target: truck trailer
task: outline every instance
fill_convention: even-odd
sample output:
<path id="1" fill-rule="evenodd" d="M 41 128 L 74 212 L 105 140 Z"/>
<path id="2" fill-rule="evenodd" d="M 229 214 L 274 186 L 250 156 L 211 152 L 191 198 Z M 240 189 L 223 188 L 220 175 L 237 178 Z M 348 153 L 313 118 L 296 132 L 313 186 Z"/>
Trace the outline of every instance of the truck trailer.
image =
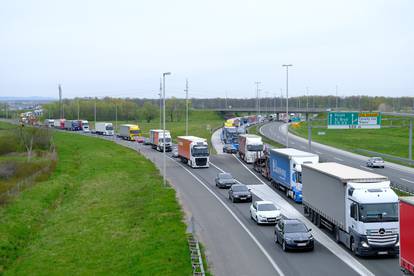
<path id="1" fill-rule="evenodd" d="M 140 129 L 138 125 L 128 124 L 121 124 L 119 128 L 119 137 L 120 137 L 125 140 L 134 141 L 135 141 L 136 137 L 138 137 L 140 134 Z"/>
<path id="2" fill-rule="evenodd" d="M 64 128 L 65 130 L 76 131 L 80 130 L 81 128 L 80 122 L 77 120 L 66 120 L 64 123 Z"/>
<path id="3" fill-rule="evenodd" d="M 45 119 L 44 122 L 44 126 L 49 128 L 54 127 L 54 121 L 56 120 L 52 119 Z"/>
<path id="4" fill-rule="evenodd" d="M 112 123 L 102 122 L 97 122 L 95 126 L 95 132 L 96 134 L 109 136 L 114 135 L 114 131 Z"/>
<path id="5" fill-rule="evenodd" d="M 67 120 L 63 119 L 54 119 L 54 127 L 60 129 L 64 129 L 65 125 L 65 121 Z"/>
<path id="6" fill-rule="evenodd" d="M 155 149 L 159 151 L 163 151 L 164 149 L 164 140 L 165 140 L 165 148 L 166 151 L 171 151 L 172 149 L 172 141 L 170 132 L 167 130 L 165 130 L 165 139 L 162 139 L 164 138 L 164 131 L 161 129 L 151 129 L 149 134 L 150 142 L 151 145 L 153 149 Z"/>
<path id="7" fill-rule="evenodd" d="M 398 197 L 390 187 L 390 182 L 387 177 L 336 163 L 330 162 L 310 165 L 302 164 L 303 202 L 305 214 L 309 215 L 311 221 L 319 227 L 323 226 L 334 233 L 335 240 L 342 243 L 350 249 L 355 255 L 366 256 L 389 255 L 393 256 L 399 254 Z"/>
<path id="8" fill-rule="evenodd" d="M 404 273 L 410 274 L 414 275 L 414 197 L 413 196 L 409 197 L 404 197 L 400 198 L 399 208 L 400 224 L 400 266 Z"/>
<path id="9" fill-rule="evenodd" d="M 206 139 L 198 137 L 192 136 L 177 136 L 178 144 L 178 156 L 182 162 L 187 164 L 193 168 L 198 168 L 209 167 L 209 148 Z"/>
<path id="10" fill-rule="evenodd" d="M 262 138 L 259 136 L 251 134 L 242 134 L 238 136 L 238 139 L 239 147 L 238 151 L 240 158 L 246 162 L 247 163 L 253 163 L 256 159 L 261 157 L 263 153 L 263 145 Z"/>
<path id="11" fill-rule="evenodd" d="M 319 161 L 319 156 L 315 154 L 291 148 L 284 148 L 282 149 L 271 149 L 269 153 L 269 160 L 271 183 L 277 188 L 286 192 L 287 197 L 291 198 L 298 203 L 302 202 L 302 164 L 317 164 Z"/>

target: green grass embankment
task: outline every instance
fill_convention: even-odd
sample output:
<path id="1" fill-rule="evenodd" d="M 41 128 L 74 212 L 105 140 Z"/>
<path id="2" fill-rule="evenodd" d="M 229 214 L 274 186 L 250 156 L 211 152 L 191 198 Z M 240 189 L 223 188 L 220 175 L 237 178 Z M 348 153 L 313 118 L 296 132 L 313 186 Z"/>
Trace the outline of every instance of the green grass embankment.
<path id="1" fill-rule="evenodd" d="M 343 149 L 360 154 L 365 154 L 361 152 L 357 149 L 363 149 L 405 158 L 408 158 L 408 148 L 409 138 L 408 140 L 409 129 L 407 125 L 402 125 L 402 123 L 397 121 L 393 121 L 393 126 L 399 126 L 397 127 L 389 127 L 391 122 L 392 121 L 384 121 L 384 127 L 380 129 L 327 129 L 324 121 L 312 122 L 312 139 L 313 141 Z M 293 133 L 306 139 L 308 134 L 307 124 L 308 123 L 304 122 L 297 127 L 290 127 L 289 130 Z M 323 135 L 318 134 L 318 132 L 323 132 Z"/>
<path id="2" fill-rule="evenodd" d="M 103 274 L 124 275 L 191 275 L 190 256 L 186 237 L 182 211 L 176 199 L 174 189 L 162 188 L 162 180 L 156 167 L 149 161 L 131 150 L 104 140 L 65 133 L 55 133 L 55 141 L 58 153 L 58 163 L 55 171 L 50 178 L 24 191 L 11 203 L 0 209 L 0 274 L 11 275 L 89 275 Z"/>

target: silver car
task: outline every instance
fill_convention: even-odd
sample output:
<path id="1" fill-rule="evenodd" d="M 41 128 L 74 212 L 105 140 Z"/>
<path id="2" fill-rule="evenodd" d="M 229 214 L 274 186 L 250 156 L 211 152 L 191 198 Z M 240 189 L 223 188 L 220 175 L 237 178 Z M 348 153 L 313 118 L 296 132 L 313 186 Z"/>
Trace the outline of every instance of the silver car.
<path id="1" fill-rule="evenodd" d="M 369 158 L 367 162 L 367 166 L 370 167 L 379 167 L 384 168 L 384 160 L 380 157 L 371 157 L 373 158 Z"/>

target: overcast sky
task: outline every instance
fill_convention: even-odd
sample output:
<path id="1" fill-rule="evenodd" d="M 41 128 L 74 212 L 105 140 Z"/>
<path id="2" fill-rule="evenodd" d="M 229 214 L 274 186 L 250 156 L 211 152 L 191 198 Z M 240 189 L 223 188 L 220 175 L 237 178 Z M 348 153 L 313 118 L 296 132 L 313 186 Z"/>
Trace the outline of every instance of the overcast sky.
<path id="1" fill-rule="evenodd" d="M 293 64 L 289 72 L 289 94 L 293 96 L 304 95 L 308 86 L 310 94 L 333 95 L 338 84 L 338 95 L 353 95 L 414 96 L 414 1 L 382 0 L 277 1 L 210 0 L 168 1 L 133 1 L 73 0 L 67 1 L 43 0 L 29 1 L 12 0 L 2 2 L 0 10 L 0 96 L 36 96 L 57 97 L 57 84 L 62 83 L 64 97 L 89 96 L 157 97 L 161 73 L 171 71 L 172 75 L 167 77 L 166 91 L 168 96 L 184 97 L 185 79 L 189 79 L 189 89 L 191 97 L 236 97 L 251 97 L 255 95 L 255 81 L 260 81 L 261 96 L 279 95 L 286 87 L 284 63 Z"/>

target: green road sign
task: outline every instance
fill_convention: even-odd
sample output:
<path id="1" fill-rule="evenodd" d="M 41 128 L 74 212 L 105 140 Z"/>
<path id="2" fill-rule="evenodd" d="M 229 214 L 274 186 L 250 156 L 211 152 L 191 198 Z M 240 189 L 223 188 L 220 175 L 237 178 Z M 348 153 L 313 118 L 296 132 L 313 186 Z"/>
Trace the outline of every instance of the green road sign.
<path id="1" fill-rule="evenodd" d="M 328 129 L 343 129 L 364 128 L 380 128 L 381 124 L 381 114 L 377 112 L 329 112 L 328 117 Z"/>

